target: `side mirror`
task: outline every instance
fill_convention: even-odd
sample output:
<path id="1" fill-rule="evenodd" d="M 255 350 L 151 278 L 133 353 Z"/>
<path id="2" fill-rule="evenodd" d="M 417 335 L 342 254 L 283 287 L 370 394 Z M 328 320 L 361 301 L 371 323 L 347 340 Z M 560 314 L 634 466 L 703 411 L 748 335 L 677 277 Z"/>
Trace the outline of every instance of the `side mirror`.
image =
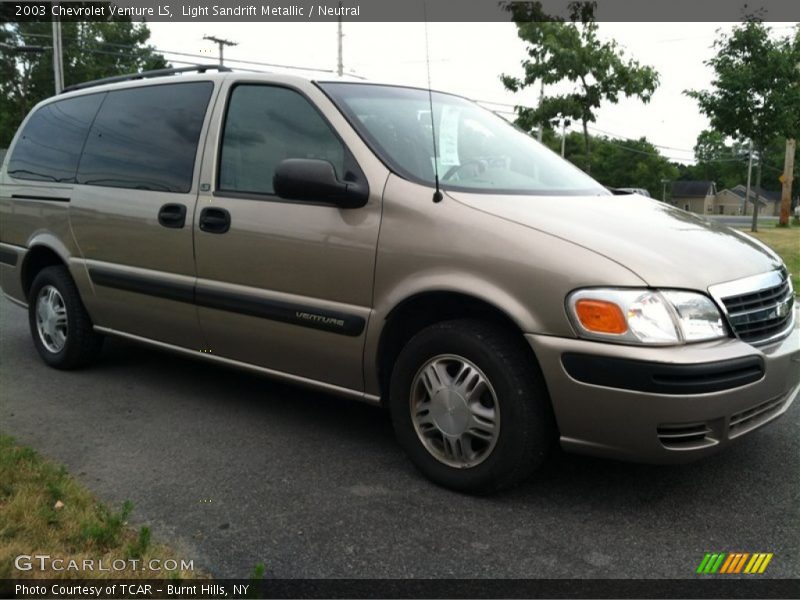
<path id="1" fill-rule="evenodd" d="M 364 206 L 368 199 L 368 189 L 366 185 L 353 182 L 340 182 L 331 163 L 325 160 L 313 159 L 285 159 L 278 164 L 273 179 L 273 187 L 277 195 L 285 199 L 302 201 L 331 203 L 343 208 L 358 208 Z"/>

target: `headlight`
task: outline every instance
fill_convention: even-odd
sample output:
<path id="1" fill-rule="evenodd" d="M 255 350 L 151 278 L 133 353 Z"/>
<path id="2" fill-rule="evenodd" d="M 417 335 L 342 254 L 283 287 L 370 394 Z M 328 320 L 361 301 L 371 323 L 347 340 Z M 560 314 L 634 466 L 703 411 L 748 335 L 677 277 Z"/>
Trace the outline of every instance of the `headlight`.
<path id="1" fill-rule="evenodd" d="M 728 336 L 720 312 L 710 298 L 698 293 L 673 290 L 621 289 L 587 289 L 574 292 L 567 298 L 568 311 L 581 337 L 624 343 L 655 345 L 671 345 L 715 339 Z"/>

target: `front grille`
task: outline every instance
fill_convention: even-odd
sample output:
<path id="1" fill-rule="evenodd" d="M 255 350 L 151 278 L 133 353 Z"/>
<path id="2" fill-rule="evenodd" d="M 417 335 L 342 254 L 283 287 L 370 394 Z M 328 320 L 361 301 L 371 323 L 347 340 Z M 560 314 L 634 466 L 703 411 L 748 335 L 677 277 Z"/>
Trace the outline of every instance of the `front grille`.
<path id="1" fill-rule="evenodd" d="M 786 271 L 776 272 L 772 285 L 754 290 L 750 289 L 738 294 L 725 296 L 720 298 L 726 309 L 729 323 L 736 335 L 744 341 L 755 344 L 768 342 L 788 332 L 793 322 L 794 294 Z M 779 279 L 779 283 L 774 283 L 775 279 Z"/>
<path id="2" fill-rule="evenodd" d="M 774 414 L 780 410 L 786 397 L 782 396 L 765 402 L 741 412 L 732 415 L 729 424 L 729 438 L 746 432 L 762 424 L 771 418 Z"/>
<path id="3" fill-rule="evenodd" d="M 692 423 L 690 424 L 662 424 L 657 427 L 657 434 L 659 439 L 663 446 L 669 449 L 677 450 L 696 449 L 716 444 L 717 442 L 711 429 L 707 423 Z"/>

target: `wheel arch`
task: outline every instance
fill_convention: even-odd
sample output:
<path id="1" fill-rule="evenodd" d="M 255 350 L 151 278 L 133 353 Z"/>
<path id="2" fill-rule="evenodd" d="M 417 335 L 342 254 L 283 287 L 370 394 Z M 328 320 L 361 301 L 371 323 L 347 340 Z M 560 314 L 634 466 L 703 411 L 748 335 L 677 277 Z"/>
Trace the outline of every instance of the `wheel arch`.
<path id="1" fill-rule="evenodd" d="M 37 274 L 43 269 L 50 266 L 63 266 L 68 267 L 68 260 L 66 250 L 57 243 L 52 243 L 52 240 L 44 239 L 39 238 L 33 241 L 28 247 L 28 249 L 24 256 L 20 269 L 20 281 L 23 293 L 27 299 L 31 286 Z"/>
<path id="2" fill-rule="evenodd" d="M 382 402 L 386 403 L 392 369 L 398 355 L 407 342 L 417 333 L 426 327 L 444 321 L 462 318 L 473 318 L 490 322 L 519 335 L 520 347 L 529 357 L 534 365 L 539 365 L 533 350 L 524 340 L 524 331 L 518 320 L 492 302 L 474 295 L 455 290 L 432 290 L 414 294 L 402 300 L 393 307 L 382 321 L 382 327 L 378 338 L 376 356 L 374 366 Z"/>

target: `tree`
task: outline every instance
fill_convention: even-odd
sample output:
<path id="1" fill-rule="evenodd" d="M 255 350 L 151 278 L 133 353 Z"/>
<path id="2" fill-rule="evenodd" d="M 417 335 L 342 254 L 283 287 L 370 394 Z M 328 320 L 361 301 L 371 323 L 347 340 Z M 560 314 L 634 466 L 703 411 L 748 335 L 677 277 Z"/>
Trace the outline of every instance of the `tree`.
<path id="1" fill-rule="evenodd" d="M 661 199 L 663 187 L 662 180 L 675 180 L 678 170 L 649 142 L 645 138 L 621 140 L 612 140 L 604 137 L 596 138 L 597 148 L 592 150 L 592 173 L 598 180 L 611 187 L 629 187 L 648 189 L 652 197 Z"/>
<path id="2" fill-rule="evenodd" d="M 691 175 L 686 178 L 714 181 L 718 189 L 731 188 L 745 181 L 747 173 L 748 156 L 748 146 L 735 140 L 731 145 L 727 143 L 725 135 L 713 129 L 701 131 L 693 148 L 696 162 L 695 168 L 687 170 Z"/>
<path id="3" fill-rule="evenodd" d="M 792 40 L 773 40 L 770 35 L 770 29 L 758 20 L 750 20 L 735 28 L 730 35 L 720 37 L 714 44 L 718 54 L 706 62 L 715 72 L 711 90 L 687 90 L 686 94 L 696 99 L 702 112 L 709 117 L 713 128 L 721 134 L 737 139 L 751 139 L 759 157 L 763 157 L 768 145 L 778 136 L 784 139 L 797 137 L 800 117 L 796 65 L 800 60 L 800 43 L 797 36 Z M 759 160 L 756 176 L 756 190 L 761 187 L 763 161 Z M 753 210 L 752 231 L 757 231 L 757 210 Z"/>
<path id="4" fill-rule="evenodd" d="M 704 130 L 698 135 L 694 150 L 695 157 L 698 163 L 712 163 L 716 161 L 732 158 L 736 151 L 735 149 L 728 146 L 724 135 L 714 130 Z"/>
<path id="5" fill-rule="evenodd" d="M 510 9 L 517 28 L 518 36 L 527 43 L 527 58 L 521 62 L 525 75 L 521 78 L 503 74 L 500 78 L 506 88 L 515 92 L 538 83 L 546 85 L 571 84 L 571 90 L 564 93 L 544 97 L 537 108 L 517 107 L 518 118 L 517 124 L 526 131 L 551 122 L 560 116 L 582 122 L 584 138 L 584 169 L 591 172 L 590 145 L 588 125 L 596 120 L 596 111 L 603 101 L 617 103 L 621 95 L 637 97 L 647 103 L 658 85 L 658 75 L 652 67 L 642 66 L 634 59 L 626 60 L 623 52 L 614 41 L 604 42 L 598 38 L 598 26 L 594 19 L 594 2 L 571 3 L 571 18 L 569 22 L 558 20 L 546 20 L 542 18 L 541 7 L 534 3 L 526 10 L 526 3 L 512 3 Z"/>
<path id="6" fill-rule="evenodd" d="M 740 184 L 744 184 L 747 178 L 748 158 L 748 145 L 745 141 L 731 140 L 717 130 L 709 129 L 701 132 L 694 147 L 695 165 L 678 165 L 678 180 L 705 180 L 714 181 L 719 189 L 731 189 Z M 763 170 L 770 175 L 762 179 L 762 189 L 769 191 L 776 191 L 780 189 L 778 177 L 782 171 L 784 160 L 785 140 L 778 135 L 768 143 L 762 155 L 758 157 Z"/>
<path id="7" fill-rule="evenodd" d="M 0 147 L 7 147 L 20 123 L 35 104 L 53 94 L 54 90 L 51 43 L 52 28 L 50 23 L 31 22 L 27 23 L 5 23 L 0 26 Z M 64 56 L 64 84 L 68 85 L 104 77 L 167 67 L 167 60 L 146 43 L 151 34 L 146 25 L 127 22 L 62 22 L 62 33 Z M 21 50 L 33 48 L 34 52 Z"/>
<path id="8" fill-rule="evenodd" d="M 792 198 L 793 176 L 797 142 L 796 137 L 800 131 L 800 23 L 795 28 L 794 38 L 787 37 L 781 45 L 781 52 L 788 58 L 783 63 L 783 68 L 786 69 L 788 79 L 794 77 L 794 82 L 782 97 L 783 109 L 789 120 L 790 137 L 786 141 L 784 169 L 781 180 L 782 186 L 782 192 L 779 225 L 788 227 Z"/>
<path id="9" fill-rule="evenodd" d="M 653 198 L 662 198 L 662 179 L 675 180 L 678 176 L 678 169 L 666 158 L 661 155 L 656 147 L 643 138 L 636 140 L 625 140 L 611 139 L 604 136 L 590 136 L 591 175 L 599 182 L 609 187 L 641 188 L 648 190 Z M 585 164 L 586 160 L 583 135 L 572 131 L 565 140 L 565 157 L 576 165 Z M 555 152 L 560 152 L 561 140 L 549 127 L 544 133 L 543 142 Z"/>

